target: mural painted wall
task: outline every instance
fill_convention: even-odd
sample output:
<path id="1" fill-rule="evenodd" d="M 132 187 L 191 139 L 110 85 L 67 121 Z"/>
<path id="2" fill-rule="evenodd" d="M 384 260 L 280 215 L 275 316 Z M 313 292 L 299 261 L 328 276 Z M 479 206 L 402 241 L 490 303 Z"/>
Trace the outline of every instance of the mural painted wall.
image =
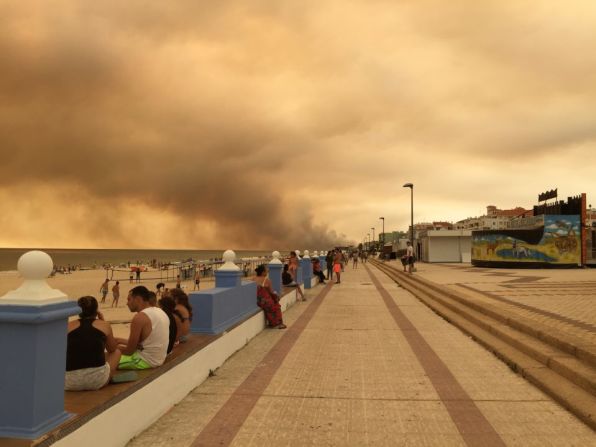
<path id="1" fill-rule="evenodd" d="M 545 215 L 544 220 L 544 225 L 533 229 L 521 229 L 474 231 L 472 235 L 472 261 L 518 262 L 525 262 L 557 264 L 579 264 L 581 260 L 581 248 L 580 215 Z"/>

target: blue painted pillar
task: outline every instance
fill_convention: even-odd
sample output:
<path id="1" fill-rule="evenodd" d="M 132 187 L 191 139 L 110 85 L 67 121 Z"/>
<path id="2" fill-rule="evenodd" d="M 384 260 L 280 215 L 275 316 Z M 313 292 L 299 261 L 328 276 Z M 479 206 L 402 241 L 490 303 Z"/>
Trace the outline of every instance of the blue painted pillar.
<path id="1" fill-rule="evenodd" d="M 312 263 L 310 258 L 301 258 L 300 264 L 301 263 L 304 285 L 305 289 L 310 289 L 311 287 L 312 269 Z"/>
<path id="2" fill-rule="evenodd" d="M 271 281 L 273 289 L 280 295 L 282 288 L 282 278 L 283 264 L 279 263 L 268 263 L 269 274 L 269 278 Z"/>
<path id="3" fill-rule="evenodd" d="M 239 270 L 237 271 L 227 271 L 221 269 L 215 272 L 215 287 L 222 288 L 240 287 L 241 281 L 243 276 L 243 272 Z"/>
<path id="4" fill-rule="evenodd" d="M 191 333 L 218 334 L 224 332 L 234 325 L 253 315 L 259 311 L 257 304 L 256 293 L 257 287 L 254 281 L 242 281 L 243 273 L 234 263 L 235 253 L 229 249 L 222 255 L 225 262 L 223 266 L 215 272 L 215 288 L 189 293 L 189 300 L 194 310 L 194 315 L 191 325 Z"/>
<path id="5" fill-rule="evenodd" d="M 282 280 L 283 262 L 279 259 L 281 255 L 280 255 L 279 251 L 273 251 L 272 254 L 272 259 L 268 265 L 269 273 L 269 278 L 271 281 L 273 290 L 277 292 L 281 298 Z"/>
<path id="6" fill-rule="evenodd" d="M 66 361 L 67 317 L 80 313 L 80 308 L 60 291 L 50 288 L 45 281 L 54 266 L 51 259 L 45 252 L 33 251 L 24 254 L 19 260 L 18 269 L 25 280 L 22 286 L 0 298 L 0 438 L 19 438 L 36 439 L 67 420 L 70 416 L 64 409 L 64 392 Z"/>

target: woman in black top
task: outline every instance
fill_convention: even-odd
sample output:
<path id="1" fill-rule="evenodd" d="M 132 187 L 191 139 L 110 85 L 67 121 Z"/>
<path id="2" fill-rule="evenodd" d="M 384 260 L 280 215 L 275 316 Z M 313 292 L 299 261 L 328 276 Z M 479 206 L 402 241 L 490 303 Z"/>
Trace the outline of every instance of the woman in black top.
<path id="1" fill-rule="evenodd" d="M 176 305 L 174 298 L 168 294 L 160 299 L 158 303 L 160 308 L 165 312 L 168 317 L 169 321 L 169 340 L 167 350 L 168 355 L 172 350 L 176 343 L 178 337 L 177 334 L 177 328 L 179 317 L 176 313 L 175 309 Z"/>
<path id="2" fill-rule="evenodd" d="M 116 372 L 121 353 L 118 349 L 110 324 L 103 320 L 103 316 L 98 310 L 98 302 L 93 296 L 85 296 L 78 299 L 78 304 L 81 308 L 80 319 L 68 322 L 66 371 L 65 382 L 65 390 L 75 391 L 80 390 L 96 390 L 106 385 Z"/>

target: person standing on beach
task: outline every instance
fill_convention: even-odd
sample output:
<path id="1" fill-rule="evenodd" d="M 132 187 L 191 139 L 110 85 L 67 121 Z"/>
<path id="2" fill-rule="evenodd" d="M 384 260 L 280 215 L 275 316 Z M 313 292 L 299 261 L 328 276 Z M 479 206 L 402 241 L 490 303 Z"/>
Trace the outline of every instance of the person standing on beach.
<path id="1" fill-rule="evenodd" d="M 198 267 L 195 274 L 195 283 L 193 291 L 194 290 L 200 290 L 200 271 Z"/>
<path id="2" fill-rule="evenodd" d="M 120 294 L 120 290 L 119 281 L 116 281 L 116 284 L 112 287 L 113 301 L 111 307 L 118 307 L 118 303 Z"/>
<path id="3" fill-rule="evenodd" d="M 137 267 L 136 270 L 136 281 L 138 284 L 141 280 L 141 271 L 140 267 Z"/>
<path id="4" fill-rule="evenodd" d="M 117 338 L 118 346 L 122 353 L 118 369 L 140 370 L 154 368 L 162 365 L 165 360 L 169 343 L 169 334 L 170 320 L 164 311 L 152 304 L 156 295 L 143 286 L 136 286 L 129 293 L 127 300 L 127 305 L 130 311 L 136 313 L 131 322 L 129 339 Z"/>
<path id="5" fill-rule="evenodd" d="M 99 290 L 102 296 L 101 301 L 102 304 L 105 303 L 108 292 L 109 279 L 107 277 L 100 287 L 100 290 Z"/>
<path id="6" fill-rule="evenodd" d="M 179 273 L 177 276 L 177 280 L 176 285 L 175 287 L 179 289 L 181 288 L 181 279 Z"/>

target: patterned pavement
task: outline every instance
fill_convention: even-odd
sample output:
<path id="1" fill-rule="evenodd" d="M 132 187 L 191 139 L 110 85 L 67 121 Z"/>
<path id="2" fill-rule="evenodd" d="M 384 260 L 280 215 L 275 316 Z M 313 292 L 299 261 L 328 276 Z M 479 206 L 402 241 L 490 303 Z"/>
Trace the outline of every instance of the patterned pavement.
<path id="1" fill-rule="evenodd" d="M 479 446 L 501 445 L 522 446 L 581 446 L 596 445 L 594 432 L 468 337 L 435 314 L 411 295 L 373 267 L 368 271 L 361 267 L 356 270 L 346 269 L 340 285 L 333 285 L 323 297 L 323 287 L 311 289 L 309 302 L 296 305 L 283 315 L 290 331 L 266 330 L 230 359 L 209 379 L 152 426 L 128 444 L 133 447 L 149 445 L 164 446 L 221 445 L 246 446 Z M 500 285 L 504 282 L 521 278 L 514 275 L 479 275 L 450 267 L 421 265 L 418 273 L 434 281 L 438 279 L 468 285 L 483 291 L 517 290 Z M 577 319 L 568 313 L 573 306 L 565 305 L 565 317 Z M 581 314 L 577 320 L 589 324 L 594 323 Z M 508 284 L 531 284 L 543 279 Z"/>

